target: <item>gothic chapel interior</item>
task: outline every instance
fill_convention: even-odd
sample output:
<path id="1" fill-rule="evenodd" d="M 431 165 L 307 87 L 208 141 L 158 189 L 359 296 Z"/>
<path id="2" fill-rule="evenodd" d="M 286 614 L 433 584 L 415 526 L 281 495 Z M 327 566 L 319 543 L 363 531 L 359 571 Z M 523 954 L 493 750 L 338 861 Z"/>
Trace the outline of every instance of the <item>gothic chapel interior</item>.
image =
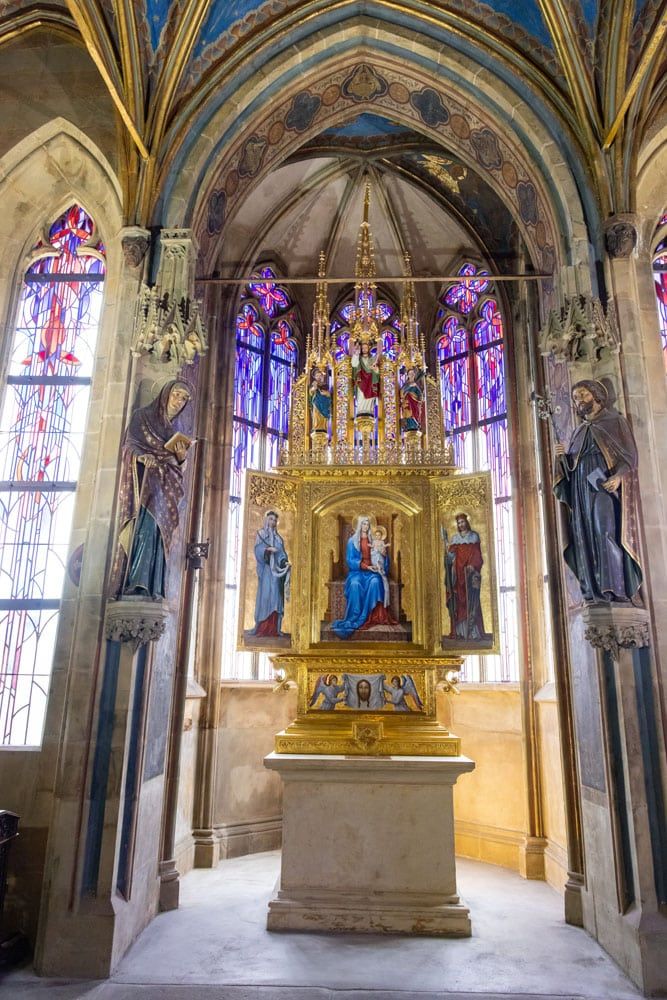
<path id="1" fill-rule="evenodd" d="M 246 470 L 278 469 L 300 419 L 326 436 L 332 396 L 305 418 L 294 402 L 324 328 L 331 371 L 354 360 L 354 321 L 372 286 L 375 368 L 394 363 L 401 393 L 401 434 L 424 448 L 416 378 L 408 363 L 400 367 L 408 328 L 430 386 L 429 433 L 445 441 L 454 475 L 489 473 L 491 522 L 482 580 L 491 580 L 497 645 L 483 642 L 482 624 L 457 661 L 458 681 L 432 692 L 438 721 L 476 764 L 453 789 L 453 831 L 458 856 L 547 883 L 559 898 L 559 920 L 589 934 L 645 995 L 667 995 L 667 7 L 662 0 L 7 0 L 0 4 L 0 840 L 18 816 L 18 836 L 8 842 L 2 929 L 28 942 L 37 977 L 103 979 L 111 975 L 143 931 L 177 908 L 182 884 L 192 870 L 280 849 L 283 836 L 283 785 L 276 770 L 263 765 L 277 735 L 297 717 L 297 691 L 237 621 L 253 613 L 244 587 Z M 613 597 L 589 591 L 576 566 L 593 557 L 575 532 L 579 564 L 563 558 L 576 508 L 560 501 L 557 470 L 578 428 L 604 407 L 636 454 L 614 486 L 610 528 L 581 508 L 595 544 L 617 531 L 642 582 Z M 385 593 L 384 628 L 417 643 L 421 618 L 391 611 L 423 591 L 425 630 L 446 583 L 448 536 L 431 578 L 407 577 Z M 404 699 L 396 641 L 383 654 L 396 717 L 421 705 Z M 282 583 L 269 634 L 290 641 L 282 616 L 303 598 Z M 395 815 L 410 814 L 416 842 L 429 819 L 394 785 Z M 372 234 L 372 270 L 360 286 L 359 233 Z M 274 517 L 270 567 L 287 528 Z M 372 758 L 373 728 L 353 730 Z M 287 553 L 307 548 L 294 526 Z M 312 815 L 305 801 L 295 819 L 306 830 Z"/>

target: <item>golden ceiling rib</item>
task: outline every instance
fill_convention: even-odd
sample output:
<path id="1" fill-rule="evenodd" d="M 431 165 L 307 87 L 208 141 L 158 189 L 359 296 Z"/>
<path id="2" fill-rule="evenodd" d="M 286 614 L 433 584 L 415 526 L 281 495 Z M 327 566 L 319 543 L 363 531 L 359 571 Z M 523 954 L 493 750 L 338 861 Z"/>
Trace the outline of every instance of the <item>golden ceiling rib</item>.
<path id="1" fill-rule="evenodd" d="M 560 0 L 538 0 L 539 6 L 553 40 L 556 51 L 565 76 L 579 122 L 586 136 L 589 153 L 593 154 L 602 137 L 602 125 L 592 89 L 589 69 L 581 55 L 568 11 Z"/>
<path id="2" fill-rule="evenodd" d="M 154 112 L 148 116 L 148 131 L 149 145 L 155 154 L 151 159 L 142 177 L 142 187 L 140 198 L 139 216 L 146 219 L 150 213 L 150 204 L 154 195 L 153 184 L 156 166 L 156 160 L 164 137 L 166 124 L 173 100 L 190 57 L 210 4 L 210 0 L 187 0 L 179 14 L 179 21 L 170 47 L 160 71 L 155 91 Z"/>
<path id="3" fill-rule="evenodd" d="M 640 85 L 651 67 L 652 62 L 657 53 L 667 33 L 667 10 L 657 23 L 644 49 L 622 102 L 618 110 L 615 118 L 604 140 L 603 149 L 609 149 L 613 142 L 623 121 L 629 107 Z"/>
<path id="4" fill-rule="evenodd" d="M 606 35 L 605 69 L 603 85 L 604 91 L 602 96 L 604 128 L 606 133 L 613 119 L 626 83 L 627 76 L 629 41 L 632 24 L 633 5 L 627 3 L 622 0 L 616 0 L 611 4 Z"/>
<path id="5" fill-rule="evenodd" d="M 149 154 L 137 127 L 125 104 L 117 84 L 112 78 L 111 72 L 107 66 L 99 46 L 99 35 L 96 35 L 93 28 L 77 0 L 67 0 L 67 6 L 80 32 L 81 36 L 92 59 L 95 64 L 124 123 L 143 158 L 148 160 Z"/>
<path id="6" fill-rule="evenodd" d="M 133 0 L 116 0 L 114 5 L 116 13 L 119 35 L 122 72 L 126 98 L 131 116 L 139 128 L 144 124 L 144 83 L 142 75 L 140 48 Z"/>
<path id="7" fill-rule="evenodd" d="M 73 38 L 79 39 L 79 34 L 71 23 L 71 19 L 64 13 L 46 10 L 37 12 L 33 9 L 30 13 L 25 11 L 15 13 L 0 24 L 0 45 L 7 43 L 23 35 L 36 30 L 43 29 L 61 34 L 69 40 Z"/>

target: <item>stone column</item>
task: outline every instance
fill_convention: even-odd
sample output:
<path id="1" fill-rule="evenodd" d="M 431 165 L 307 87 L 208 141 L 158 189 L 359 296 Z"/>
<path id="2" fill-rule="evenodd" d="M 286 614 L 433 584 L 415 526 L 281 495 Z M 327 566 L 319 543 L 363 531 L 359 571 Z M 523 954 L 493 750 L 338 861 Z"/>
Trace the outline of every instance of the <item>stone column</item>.
<path id="1" fill-rule="evenodd" d="M 574 618 L 573 666 L 586 864 L 586 883 L 583 895 L 584 925 L 649 996 L 667 990 L 667 967 L 664 958 L 667 941 L 667 919 L 663 910 L 667 897 L 667 830 L 661 772 L 659 714 L 649 655 L 650 621 L 647 611 L 627 605 L 585 606 Z"/>

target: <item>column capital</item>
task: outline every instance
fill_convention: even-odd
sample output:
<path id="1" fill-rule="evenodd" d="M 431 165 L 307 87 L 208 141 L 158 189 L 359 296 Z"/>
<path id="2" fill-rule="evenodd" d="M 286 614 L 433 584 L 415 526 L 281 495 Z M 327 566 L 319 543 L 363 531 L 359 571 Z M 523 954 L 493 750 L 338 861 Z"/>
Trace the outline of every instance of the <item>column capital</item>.
<path id="1" fill-rule="evenodd" d="M 146 643 L 159 640 L 165 631 L 169 611 L 162 602 L 150 601 L 130 597 L 108 602 L 105 623 L 105 635 L 108 640 L 132 644 L 135 650 Z"/>

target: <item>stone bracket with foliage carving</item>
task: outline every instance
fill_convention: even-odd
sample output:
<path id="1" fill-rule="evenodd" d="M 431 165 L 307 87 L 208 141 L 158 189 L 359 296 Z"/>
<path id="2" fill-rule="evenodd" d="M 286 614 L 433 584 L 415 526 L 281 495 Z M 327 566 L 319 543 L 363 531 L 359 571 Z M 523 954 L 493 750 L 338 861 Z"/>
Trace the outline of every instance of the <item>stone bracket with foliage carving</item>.
<path id="1" fill-rule="evenodd" d="M 582 615 L 585 625 L 585 638 L 594 648 L 611 653 L 617 659 L 622 649 L 634 649 L 648 647 L 650 643 L 649 613 L 642 608 L 593 605 L 583 609 Z"/>
<path id="2" fill-rule="evenodd" d="M 105 635 L 108 640 L 131 644 L 135 651 L 142 645 L 159 640 L 165 632 L 168 610 L 161 602 L 139 600 L 131 598 L 124 598 L 116 601 L 110 601 L 107 606 L 105 625 Z"/>

